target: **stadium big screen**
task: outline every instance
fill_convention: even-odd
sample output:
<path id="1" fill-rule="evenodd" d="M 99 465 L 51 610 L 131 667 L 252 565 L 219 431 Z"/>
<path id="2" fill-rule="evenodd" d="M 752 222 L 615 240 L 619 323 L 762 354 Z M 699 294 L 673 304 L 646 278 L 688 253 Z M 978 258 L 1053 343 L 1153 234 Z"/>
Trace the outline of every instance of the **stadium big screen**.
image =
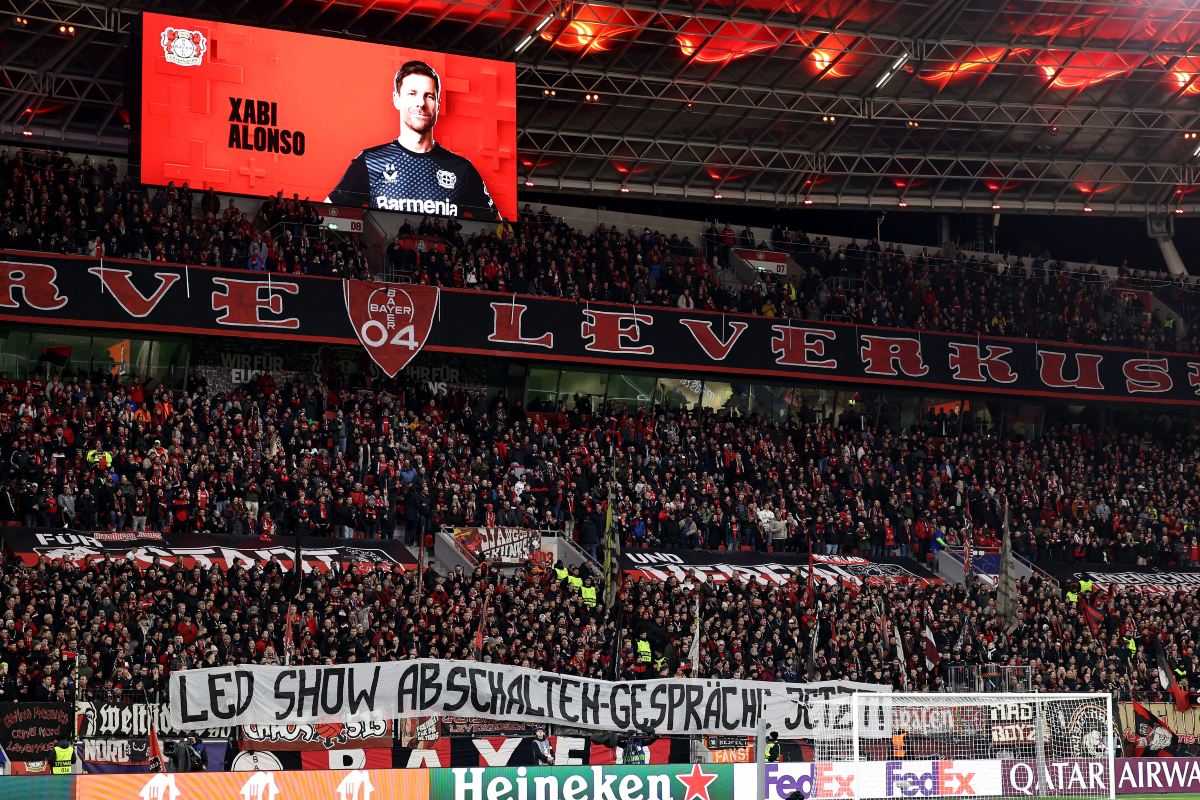
<path id="1" fill-rule="evenodd" d="M 142 15 L 139 102 L 131 127 L 144 182 L 154 185 L 187 182 L 195 190 L 211 188 L 230 194 L 269 195 L 277 192 L 340 205 L 482 220 L 516 216 L 516 66 L 511 63 L 148 13 Z"/>

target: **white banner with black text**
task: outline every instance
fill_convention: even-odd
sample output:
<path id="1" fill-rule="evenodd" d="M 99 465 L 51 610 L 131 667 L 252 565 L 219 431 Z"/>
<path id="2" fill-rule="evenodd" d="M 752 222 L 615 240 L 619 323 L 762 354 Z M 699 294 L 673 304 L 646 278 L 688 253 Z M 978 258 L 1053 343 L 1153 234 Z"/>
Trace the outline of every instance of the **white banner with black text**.
<path id="1" fill-rule="evenodd" d="M 616 731 L 640 730 L 657 734 L 756 734 L 760 711 L 769 730 L 791 738 L 835 739 L 852 735 L 851 696 L 854 692 L 889 693 L 891 686 L 843 681 L 818 682 L 804 685 L 731 680 L 682 679 L 608 682 L 489 663 L 422 659 L 380 663 L 292 667 L 246 665 L 176 672 L 170 676 L 170 716 L 173 727 L 188 730 L 233 725 L 289 725 L 334 722 L 349 723 L 437 715 L 565 724 Z M 886 735 L 892 716 L 880 705 L 860 696 L 860 731 Z"/>

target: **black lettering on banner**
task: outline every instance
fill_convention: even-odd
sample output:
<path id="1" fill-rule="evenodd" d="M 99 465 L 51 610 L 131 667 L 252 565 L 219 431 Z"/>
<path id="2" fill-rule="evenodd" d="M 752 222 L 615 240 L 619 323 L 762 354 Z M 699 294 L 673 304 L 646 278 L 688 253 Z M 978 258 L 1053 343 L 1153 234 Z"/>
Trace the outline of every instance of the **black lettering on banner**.
<path id="1" fill-rule="evenodd" d="M 292 150 L 295 155 L 300 156 L 304 154 L 305 148 L 305 135 L 301 132 L 297 131 L 292 134 Z"/>
<path id="2" fill-rule="evenodd" d="M 232 719 L 236 713 L 237 704 L 236 699 L 230 703 L 227 710 L 220 708 L 219 704 L 226 694 L 226 687 L 218 688 L 216 682 L 233 683 L 233 676 L 226 674 L 215 674 L 208 677 L 208 682 L 210 698 L 209 705 L 215 717 L 224 720 Z"/>
<path id="3" fill-rule="evenodd" d="M 546 686 L 546 698 L 547 706 L 545 710 L 545 716 L 549 718 L 554 718 L 554 686 L 559 683 L 560 679 L 558 676 L 550 674 L 542 674 L 537 677 L 537 682 Z"/>
<path id="4" fill-rule="evenodd" d="M 631 690 L 628 684 L 620 683 L 614 685 L 610 692 L 610 715 L 615 725 L 619 728 L 624 729 L 628 727 L 630 722 L 629 709 L 628 707 L 619 703 L 616 696 L 623 691 L 627 696 Z"/>
<path id="5" fill-rule="evenodd" d="M 286 709 L 275 713 L 276 720 L 283 720 L 291 715 L 296 705 L 296 696 L 295 692 L 286 692 L 282 690 L 281 685 L 286 678 L 296 679 L 296 671 L 290 669 L 280 673 L 277 677 L 274 686 L 276 699 L 282 699 L 286 698 L 288 702 Z"/>
<path id="6" fill-rule="evenodd" d="M 743 728 L 757 727 L 758 722 L 757 719 L 761 701 L 760 690 L 747 688 L 742 688 L 742 711 L 741 724 Z"/>
<path id="7" fill-rule="evenodd" d="M 714 730 L 721 727 L 722 707 L 723 694 L 718 687 L 715 691 L 710 689 L 705 709 L 705 713 L 702 727 L 703 729 Z"/>
<path id="8" fill-rule="evenodd" d="M 181 708 L 181 717 L 183 724 L 188 725 L 209 720 L 208 711 L 201 710 L 199 714 L 193 715 L 188 713 L 187 689 L 186 684 L 186 676 L 180 674 L 179 679 L 179 689 L 178 694 L 180 698 Z"/>
<path id="9" fill-rule="evenodd" d="M 270 105 L 267 101 L 257 101 L 257 120 L 260 125 L 272 125 L 270 113 Z"/>
<path id="10" fill-rule="evenodd" d="M 514 714 L 520 715 L 524 715 L 525 711 L 525 703 L 522 692 L 523 682 L 521 676 L 516 676 L 510 682 L 507 688 L 506 693 L 507 701 L 504 712 L 506 716 Z"/>
<path id="11" fill-rule="evenodd" d="M 230 148 L 241 149 L 241 127 L 235 123 L 230 126 L 230 133 L 227 146 Z"/>
<path id="12" fill-rule="evenodd" d="M 736 686 L 731 687 L 727 686 L 719 688 L 722 696 L 722 705 L 724 710 L 721 721 L 726 729 L 731 730 L 738 728 L 738 720 L 736 716 L 732 722 L 728 717 L 729 706 L 731 701 L 726 696 L 737 697 L 738 691 Z"/>
<path id="13" fill-rule="evenodd" d="M 579 721 L 579 716 L 571 713 L 568 709 L 568 705 L 574 706 L 574 702 L 569 695 L 569 690 L 580 685 L 580 681 L 564 677 L 561 682 L 560 693 L 560 716 L 565 720 L 573 723 Z"/>
<path id="14" fill-rule="evenodd" d="M 282 130 L 280 136 L 280 152 L 283 154 L 288 154 L 292 152 L 291 136 L 292 136 L 291 132 L 287 130 Z"/>
<path id="15" fill-rule="evenodd" d="M 438 700 L 441 694 L 441 685 L 438 680 L 440 673 L 440 666 L 436 664 L 426 664 L 422 663 L 420 673 L 420 710 L 426 710 L 432 707 Z M 433 690 L 432 698 L 427 692 L 428 688 Z"/>
<path id="16" fill-rule="evenodd" d="M 504 677 L 502 673 L 498 671 L 490 671 L 488 674 L 488 680 L 490 691 L 490 713 L 494 715 L 504 713 L 505 706 Z"/>
<path id="17" fill-rule="evenodd" d="M 479 668 L 470 668 L 468 671 L 469 675 L 472 707 L 478 712 L 483 713 L 489 712 L 489 703 L 481 703 L 482 694 L 478 683 L 477 678 L 486 676 L 486 670 Z"/>
<path id="18" fill-rule="evenodd" d="M 545 716 L 545 710 L 540 707 L 533 704 L 533 695 L 531 689 L 532 676 L 526 674 L 523 679 L 524 689 L 524 693 L 526 700 L 527 711 L 531 716 L 540 717 Z"/>
<path id="19" fill-rule="evenodd" d="M 834 737 L 850 727 L 848 691 L 871 691 L 871 685 L 842 682 L 788 688 L 738 680 L 658 680 L 612 682 L 534 671 L 506 665 L 461 664 L 431 660 L 382 664 L 294 667 L 245 666 L 182 672 L 172 677 L 170 720 L 176 729 L 199 730 L 214 724 L 299 724 L 322 719 L 351 723 L 376 719 L 379 712 L 394 719 L 423 715 L 470 715 L 521 722 L 556 721 L 611 730 L 654 730 L 659 734 L 690 732 L 721 734 L 752 734 L 764 716 L 768 726 L 818 738 Z M 880 703 L 863 704 L 863 721 L 869 728 L 882 730 Z M 260 702 L 255 702 L 255 681 L 269 681 L 272 688 Z"/>
<path id="20" fill-rule="evenodd" d="M 588 712 L 591 711 L 592 715 L 591 724 L 599 724 L 599 696 L 601 688 L 600 685 L 584 683 L 581 692 L 582 714 L 582 720 L 584 724 L 588 724 Z"/>
<path id="21" fill-rule="evenodd" d="M 697 730 L 702 728 L 703 724 L 697 712 L 703 699 L 704 694 L 702 687 L 689 685 L 686 688 L 686 703 L 685 730 L 689 730 L 693 719 Z"/>
<path id="22" fill-rule="evenodd" d="M 345 686 L 345 667 L 327 667 L 322 677 L 322 686 L 320 707 L 325 714 L 334 715 L 341 711 Z M 336 692 L 332 703 L 329 698 L 330 684 L 335 677 L 337 681 Z"/>
<path id="23" fill-rule="evenodd" d="M 254 132 L 253 145 L 255 150 L 260 151 L 266 151 L 266 129 L 262 127 L 255 127 Z"/>
<path id="24" fill-rule="evenodd" d="M 397 709 L 402 714 L 406 709 L 404 701 L 405 696 L 410 696 L 410 703 L 407 708 L 414 710 L 418 708 L 418 685 L 419 665 L 414 663 L 404 669 L 399 680 L 397 694 Z"/>
<path id="25" fill-rule="evenodd" d="M 299 716 L 305 716 L 305 697 L 311 697 L 312 701 L 312 710 L 310 716 L 314 717 L 318 716 L 318 697 L 321 686 L 321 671 L 319 668 L 313 678 L 313 686 L 306 686 L 306 677 L 308 677 L 308 670 L 302 670 L 299 672 L 300 684 L 298 694 L 298 706 L 297 711 Z"/>
<path id="26" fill-rule="evenodd" d="M 455 692 L 459 693 L 459 699 L 453 702 L 446 703 L 443 707 L 446 712 L 452 713 L 461 709 L 470 697 L 470 688 L 459 683 L 460 680 L 466 676 L 468 670 L 464 667 L 452 667 L 448 673 L 446 686 L 447 696 L 451 692 Z"/>
<path id="27" fill-rule="evenodd" d="M 231 110 L 229 120 L 231 122 L 240 122 L 242 121 L 240 113 L 241 111 L 241 106 L 239 98 L 230 97 L 229 99 Z"/>
<path id="28" fill-rule="evenodd" d="M 804 702 L 797 702 L 793 704 L 795 711 L 795 719 L 791 718 L 785 717 L 784 722 L 785 727 L 790 731 L 796 730 L 800 725 L 802 720 L 802 716 L 806 714 L 808 705 Z M 803 690 L 788 687 L 787 694 L 790 698 L 795 695 L 799 695 L 802 699 L 804 695 Z"/>
<path id="29" fill-rule="evenodd" d="M 645 685 L 640 682 L 635 682 L 630 684 L 630 711 L 631 723 L 634 728 L 640 728 L 641 726 L 639 715 L 641 704 L 638 698 L 638 692 L 646 689 Z"/>
<path id="30" fill-rule="evenodd" d="M 239 716 L 243 714 L 249 707 L 253 697 L 254 687 L 254 678 L 252 673 L 247 670 L 238 670 L 235 674 L 235 684 L 237 688 L 239 702 L 236 711 Z"/>
<path id="31" fill-rule="evenodd" d="M 257 123 L 258 121 L 255 115 L 255 105 L 254 101 L 250 99 L 246 99 L 244 102 L 245 107 L 243 115 L 243 122 L 252 123 Z"/>
<path id="32" fill-rule="evenodd" d="M 685 693 L 685 687 L 676 683 L 672 682 L 669 686 L 668 698 L 667 702 L 668 706 L 668 714 L 667 725 L 668 729 L 673 730 L 675 726 L 676 713 L 683 705 Z"/>
<path id="33" fill-rule="evenodd" d="M 276 128 L 272 128 L 266 131 L 266 148 L 268 152 L 280 153 L 280 131 Z"/>
<path id="34" fill-rule="evenodd" d="M 662 684 L 658 684 L 651 690 L 650 704 L 651 708 L 659 712 L 658 716 L 650 721 L 649 725 L 653 728 L 657 728 L 662 725 L 665 720 L 668 713 L 668 704 L 661 701 L 662 694 L 665 693 L 668 687 Z"/>
<path id="35" fill-rule="evenodd" d="M 278 104 L 275 102 L 270 102 L 270 125 L 276 127 L 278 126 L 277 118 Z"/>

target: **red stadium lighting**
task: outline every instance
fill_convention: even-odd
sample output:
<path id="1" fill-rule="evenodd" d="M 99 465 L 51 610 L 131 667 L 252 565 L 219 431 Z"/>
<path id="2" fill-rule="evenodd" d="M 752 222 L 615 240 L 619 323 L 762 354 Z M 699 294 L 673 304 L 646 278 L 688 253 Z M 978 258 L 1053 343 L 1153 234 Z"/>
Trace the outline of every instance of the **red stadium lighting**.
<path id="1" fill-rule="evenodd" d="M 1179 214 L 1183 214 L 1184 210 L 1180 207 L 1177 207 L 1174 209 L 1174 213 Z"/>
<path id="2" fill-rule="evenodd" d="M 999 203 L 995 202 L 994 201 L 991 207 L 994 210 L 998 210 L 1001 208 L 1000 207 Z"/>
<path id="3" fill-rule="evenodd" d="M 812 205 L 814 201 L 810 198 L 805 198 L 804 201 L 803 201 L 805 205 Z"/>
<path id="4" fill-rule="evenodd" d="M 904 200 L 900 200 L 898 204 L 898 207 L 902 208 L 906 208 L 907 204 Z"/>
<path id="5" fill-rule="evenodd" d="M 630 191 L 628 187 L 624 185 L 623 184 L 620 188 L 620 192 L 623 193 L 629 193 L 629 190 Z"/>
<path id="6" fill-rule="evenodd" d="M 33 136 L 33 132 L 30 130 L 26 129 L 22 131 L 22 135 L 27 136 Z"/>
<path id="7" fill-rule="evenodd" d="M 722 194 L 719 192 L 714 192 L 714 196 L 713 194 L 714 199 L 722 199 Z"/>
<path id="8" fill-rule="evenodd" d="M 525 186 L 530 187 L 534 186 L 534 184 L 532 180 L 528 179 L 526 179 L 525 184 Z"/>
<path id="9" fill-rule="evenodd" d="M 1083 209 L 1083 211 L 1087 213 L 1091 213 L 1094 209 L 1089 205 L 1085 205 Z"/>

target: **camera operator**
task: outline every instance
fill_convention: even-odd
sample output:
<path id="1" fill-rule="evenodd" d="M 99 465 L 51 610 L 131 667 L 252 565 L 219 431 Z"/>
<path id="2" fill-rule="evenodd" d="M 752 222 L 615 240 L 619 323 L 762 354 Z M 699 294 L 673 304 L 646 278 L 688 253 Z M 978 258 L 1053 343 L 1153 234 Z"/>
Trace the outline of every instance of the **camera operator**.
<path id="1" fill-rule="evenodd" d="M 190 736 L 178 742 L 167 742 L 164 747 L 165 754 L 168 759 L 168 771 L 182 773 L 208 770 L 208 755 L 203 743 L 194 736 Z"/>

